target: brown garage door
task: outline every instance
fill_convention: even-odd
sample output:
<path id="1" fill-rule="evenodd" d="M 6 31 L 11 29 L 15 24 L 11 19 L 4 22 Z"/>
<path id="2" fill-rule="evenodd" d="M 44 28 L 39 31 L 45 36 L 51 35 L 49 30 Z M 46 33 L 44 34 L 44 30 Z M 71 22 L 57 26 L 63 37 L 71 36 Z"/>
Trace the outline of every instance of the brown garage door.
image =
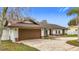
<path id="1" fill-rule="evenodd" d="M 19 29 L 19 40 L 23 40 L 30 39 L 37 39 L 41 38 L 41 30 L 39 29 Z"/>

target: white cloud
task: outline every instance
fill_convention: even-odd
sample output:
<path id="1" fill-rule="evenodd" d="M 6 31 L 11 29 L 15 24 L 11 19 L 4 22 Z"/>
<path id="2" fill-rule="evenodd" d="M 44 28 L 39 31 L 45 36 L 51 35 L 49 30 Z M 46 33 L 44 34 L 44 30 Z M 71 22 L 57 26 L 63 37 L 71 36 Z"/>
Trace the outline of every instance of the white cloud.
<path id="1" fill-rule="evenodd" d="M 60 14 L 64 8 L 60 8 L 58 11 Z"/>
<path id="2" fill-rule="evenodd" d="M 67 11 L 69 8 L 70 7 L 63 7 L 65 8 L 61 8 L 59 11 L 59 13 Z"/>
<path id="3" fill-rule="evenodd" d="M 68 10 L 70 8 L 68 7 L 65 8 L 61 11 L 64 12 Z"/>

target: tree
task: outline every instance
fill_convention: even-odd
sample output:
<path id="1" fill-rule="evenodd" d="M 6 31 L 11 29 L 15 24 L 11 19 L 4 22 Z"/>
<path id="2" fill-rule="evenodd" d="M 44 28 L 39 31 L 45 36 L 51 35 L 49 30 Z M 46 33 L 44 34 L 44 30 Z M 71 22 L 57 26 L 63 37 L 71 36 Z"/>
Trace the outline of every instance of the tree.
<path id="1" fill-rule="evenodd" d="M 14 20 L 23 20 L 24 16 L 22 11 L 25 10 L 27 10 L 27 8 L 15 7 L 13 7 L 8 9 L 11 9 L 8 14 L 9 19 Z"/>
<path id="2" fill-rule="evenodd" d="M 10 8 L 12 7 L 8 8 L 10 7 L 3 7 L 1 15 L 2 20 L 1 18 L 0 23 L 0 42 L 1 44 L 1 39 L 4 27 L 5 28 L 6 28 L 5 25 L 8 19 L 9 20 L 22 20 L 23 18 L 23 16 L 21 12 L 23 9 L 24 8 L 19 8 L 18 6 L 17 8 L 15 7 Z M 25 9 L 26 9 L 26 8 L 25 7 Z"/>
<path id="3" fill-rule="evenodd" d="M 0 25 L 0 46 L 1 44 L 1 40 L 2 34 L 3 32 L 4 24 L 6 21 L 6 16 L 8 7 L 4 7 L 1 14 Z"/>
<path id="4" fill-rule="evenodd" d="M 75 8 L 73 8 L 70 10 L 69 11 L 67 14 L 69 16 L 73 15 L 74 14 L 78 15 L 77 16 L 76 23 L 78 26 L 78 40 L 77 40 L 79 43 L 79 21 L 78 23 L 79 19 L 79 8 L 77 7 Z"/>
<path id="5" fill-rule="evenodd" d="M 73 18 L 75 19 L 71 19 L 68 23 L 68 26 L 76 26 L 78 24 L 76 22 L 77 18 Z"/>

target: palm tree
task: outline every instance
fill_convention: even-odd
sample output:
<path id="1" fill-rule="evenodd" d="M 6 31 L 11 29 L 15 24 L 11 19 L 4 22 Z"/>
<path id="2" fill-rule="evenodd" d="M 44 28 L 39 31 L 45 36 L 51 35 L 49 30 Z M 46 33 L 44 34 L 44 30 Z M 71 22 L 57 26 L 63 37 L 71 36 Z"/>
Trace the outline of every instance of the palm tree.
<path id="1" fill-rule="evenodd" d="M 75 19 L 71 19 L 68 23 L 68 26 L 73 26 L 71 25 L 76 26 L 79 21 L 75 21 L 77 20 L 77 18 L 73 18 Z"/>
<path id="2" fill-rule="evenodd" d="M 77 6 L 76 8 L 72 8 L 67 14 L 69 16 L 73 15 L 74 14 L 78 15 L 77 16 L 76 23 L 78 27 L 78 40 L 77 40 L 79 43 L 79 21 L 78 23 L 79 19 L 79 8 Z"/>
<path id="3" fill-rule="evenodd" d="M 9 7 L 4 7 L 2 11 L 1 17 L 2 15 L 0 22 L 0 45 L 1 43 L 1 39 L 3 31 L 4 25 L 4 24 L 6 21 L 6 15 L 8 8 Z"/>

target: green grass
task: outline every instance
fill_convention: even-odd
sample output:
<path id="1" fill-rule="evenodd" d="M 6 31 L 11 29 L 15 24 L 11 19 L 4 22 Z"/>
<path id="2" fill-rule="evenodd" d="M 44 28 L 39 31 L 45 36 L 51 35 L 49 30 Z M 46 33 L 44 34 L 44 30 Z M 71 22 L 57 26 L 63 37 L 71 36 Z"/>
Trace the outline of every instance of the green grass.
<path id="1" fill-rule="evenodd" d="M 76 40 L 70 40 L 65 43 L 67 43 L 74 46 L 78 46 L 79 48 L 79 42 Z"/>
<path id="2" fill-rule="evenodd" d="M 63 36 L 70 37 L 77 37 L 77 35 L 75 34 L 68 34 L 70 35 L 65 35 Z"/>
<path id="3" fill-rule="evenodd" d="M 1 46 L 1 50 L 6 51 L 39 51 L 39 50 L 33 47 L 31 47 L 27 45 L 25 45 L 21 43 L 14 43 L 9 40 L 4 40 L 6 41 L 2 41 Z"/>

